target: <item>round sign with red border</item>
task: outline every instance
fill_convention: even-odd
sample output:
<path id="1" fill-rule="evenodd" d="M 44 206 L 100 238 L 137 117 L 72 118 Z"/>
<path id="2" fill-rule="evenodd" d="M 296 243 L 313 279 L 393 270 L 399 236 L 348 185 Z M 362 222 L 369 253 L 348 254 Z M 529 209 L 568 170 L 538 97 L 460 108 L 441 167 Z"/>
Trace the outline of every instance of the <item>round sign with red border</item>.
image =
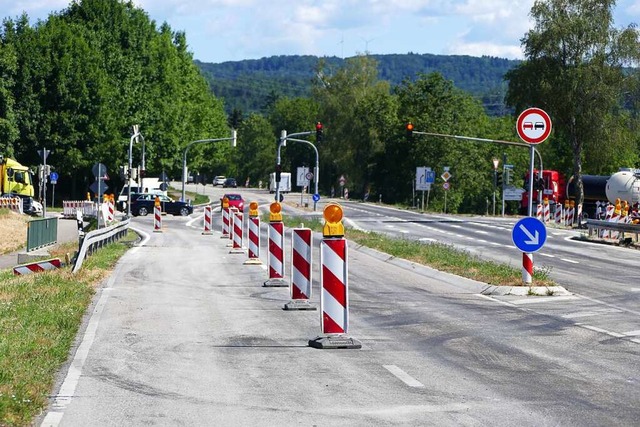
<path id="1" fill-rule="evenodd" d="M 519 115 L 516 126 L 519 137 L 524 141 L 530 144 L 538 144 L 547 139 L 551 132 L 552 128 L 551 120 L 548 114 L 540 108 L 530 108 L 525 110 Z"/>

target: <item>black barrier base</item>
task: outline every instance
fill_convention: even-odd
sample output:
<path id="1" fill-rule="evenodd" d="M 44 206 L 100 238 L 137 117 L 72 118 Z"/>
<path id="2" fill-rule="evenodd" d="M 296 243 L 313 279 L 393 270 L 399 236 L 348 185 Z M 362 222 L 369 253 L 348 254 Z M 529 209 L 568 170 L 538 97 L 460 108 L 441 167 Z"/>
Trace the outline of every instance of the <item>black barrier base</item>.
<path id="1" fill-rule="evenodd" d="M 317 307 L 314 306 L 310 304 L 308 300 L 291 300 L 291 301 L 285 304 L 283 308 L 285 310 L 317 310 Z"/>
<path id="2" fill-rule="evenodd" d="M 361 349 L 362 346 L 360 342 L 352 338 L 344 336 L 326 336 L 322 337 L 318 337 L 312 340 L 309 340 L 308 345 L 311 347 L 321 349 Z"/>
<path id="3" fill-rule="evenodd" d="M 277 278 L 279 279 L 270 279 L 264 282 L 263 285 L 265 287 L 288 287 L 289 285 L 283 280 L 285 279 L 281 279 Z"/>

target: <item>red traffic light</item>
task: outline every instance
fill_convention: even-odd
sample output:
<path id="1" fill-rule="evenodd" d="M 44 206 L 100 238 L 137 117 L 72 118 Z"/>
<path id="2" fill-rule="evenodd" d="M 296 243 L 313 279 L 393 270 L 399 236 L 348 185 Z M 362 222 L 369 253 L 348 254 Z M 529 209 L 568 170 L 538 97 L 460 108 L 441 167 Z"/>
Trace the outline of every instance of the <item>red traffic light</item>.
<path id="1" fill-rule="evenodd" d="M 406 124 L 406 130 L 409 131 L 413 131 L 414 129 L 414 125 L 410 122 Z"/>
<path id="2" fill-rule="evenodd" d="M 316 142 L 322 142 L 323 134 L 323 126 L 321 122 L 317 122 L 315 126 L 316 128 Z"/>

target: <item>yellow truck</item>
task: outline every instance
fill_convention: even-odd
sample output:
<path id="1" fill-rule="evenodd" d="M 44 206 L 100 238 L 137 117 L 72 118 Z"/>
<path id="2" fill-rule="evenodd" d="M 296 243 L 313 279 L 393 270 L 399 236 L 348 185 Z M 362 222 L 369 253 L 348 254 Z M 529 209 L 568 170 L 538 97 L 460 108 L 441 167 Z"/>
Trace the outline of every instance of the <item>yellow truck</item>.
<path id="1" fill-rule="evenodd" d="M 22 200 L 23 213 L 27 214 L 36 215 L 42 213 L 42 205 L 33 199 L 34 193 L 34 178 L 32 173 L 28 167 L 22 165 L 14 159 L 5 158 L 0 154 L 0 197 L 18 197 Z"/>

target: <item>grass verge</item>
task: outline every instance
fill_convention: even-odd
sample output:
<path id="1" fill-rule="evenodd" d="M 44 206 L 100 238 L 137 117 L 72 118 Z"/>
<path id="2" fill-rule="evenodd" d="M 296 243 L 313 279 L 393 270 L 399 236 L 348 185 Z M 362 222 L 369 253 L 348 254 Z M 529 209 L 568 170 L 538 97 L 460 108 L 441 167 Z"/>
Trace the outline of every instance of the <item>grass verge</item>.
<path id="1" fill-rule="evenodd" d="M 373 249 L 445 272 L 497 286 L 523 286 L 521 269 L 483 259 L 466 251 L 458 249 L 450 245 L 438 243 L 424 243 L 412 240 L 392 238 L 379 233 L 361 231 L 347 228 L 346 233 L 348 240 Z M 322 232 L 322 221 L 317 218 L 310 219 L 298 217 L 286 217 L 284 221 L 288 227 L 298 226 L 302 223 L 313 230 Z M 549 278 L 549 271 L 545 269 L 534 269 L 533 282 L 538 286 L 557 286 L 555 282 Z"/>
<path id="2" fill-rule="evenodd" d="M 0 370 L 0 426 L 27 426 L 46 407 L 56 374 L 67 359 L 69 350 L 76 336 L 87 308 L 97 287 L 108 276 L 118 260 L 126 251 L 137 237 L 131 230 L 125 239 L 105 247 L 86 259 L 80 272 L 72 274 L 69 267 L 47 272 L 15 277 L 11 269 L 0 271 Z M 54 258 L 77 249 L 77 244 L 69 243 L 51 251 Z"/>

